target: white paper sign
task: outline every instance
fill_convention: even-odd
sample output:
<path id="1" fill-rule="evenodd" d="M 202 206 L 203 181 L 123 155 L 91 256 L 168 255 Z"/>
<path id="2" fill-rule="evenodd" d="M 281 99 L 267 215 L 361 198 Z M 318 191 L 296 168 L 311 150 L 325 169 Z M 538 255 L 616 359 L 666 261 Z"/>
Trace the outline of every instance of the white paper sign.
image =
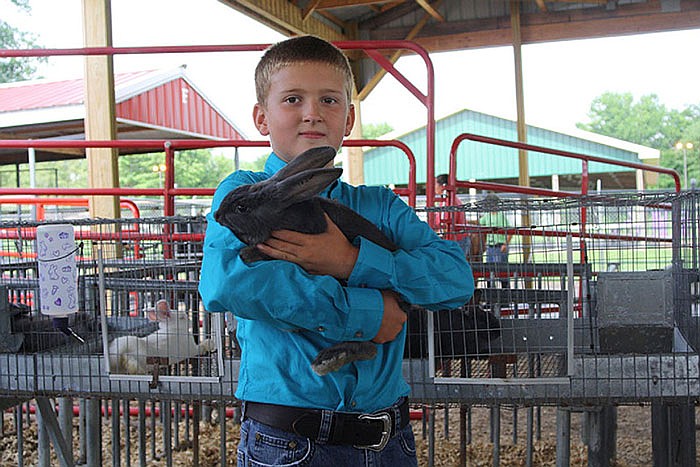
<path id="1" fill-rule="evenodd" d="M 65 316 L 78 311 L 77 288 L 77 274 L 75 254 L 76 252 L 74 227 L 68 224 L 38 226 L 36 235 L 40 300 L 40 308 L 42 313 L 53 316 Z"/>

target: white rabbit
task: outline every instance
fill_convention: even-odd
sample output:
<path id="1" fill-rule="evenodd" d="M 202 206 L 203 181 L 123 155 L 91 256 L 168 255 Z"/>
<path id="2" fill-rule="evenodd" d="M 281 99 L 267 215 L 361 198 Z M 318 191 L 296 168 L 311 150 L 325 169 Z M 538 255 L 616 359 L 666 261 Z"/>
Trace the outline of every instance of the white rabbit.
<path id="1" fill-rule="evenodd" d="M 214 343 L 210 338 L 196 344 L 190 331 L 190 324 L 186 313 L 169 310 L 169 306 L 167 300 L 158 300 L 155 309 L 151 309 L 148 313 L 149 320 L 158 322 L 159 326 L 157 330 L 145 337 L 125 336 L 114 339 L 108 346 L 110 373 L 147 374 L 153 370 L 153 364 L 149 364 L 147 358 L 167 358 L 167 365 L 175 364 L 189 358 L 208 353 L 214 349 Z"/>

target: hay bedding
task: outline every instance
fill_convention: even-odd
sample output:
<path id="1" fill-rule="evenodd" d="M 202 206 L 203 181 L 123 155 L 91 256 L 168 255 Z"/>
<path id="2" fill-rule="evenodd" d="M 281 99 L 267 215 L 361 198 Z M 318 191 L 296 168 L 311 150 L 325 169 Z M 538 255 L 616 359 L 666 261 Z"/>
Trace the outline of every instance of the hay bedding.
<path id="1" fill-rule="evenodd" d="M 620 407 L 618 414 L 617 467 L 627 467 L 652 465 L 650 411 L 648 407 Z M 518 423 L 519 429 L 517 443 L 513 445 L 512 434 L 513 409 L 503 408 L 501 412 L 501 435 L 500 466 L 525 466 L 526 435 L 525 430 L 526 410 L 518 410 Z M 485 408 L 474 408 L 472 418 L 472 443 L 467 446 L 468 466 L 493 466 L 492 446 L 489 442 L 489 410 Z M 445 440 L 443 429 L 444 409 L 437 409 L 436 416 L 435 466 L 452 466 L 459 465 L 459 452 L 458 409 L 452 408 L 450 412 L 450 438 Z M 556 466 L 555 408 L 545 407 L 542 411 L 542 439 L 534 441 L 533 466 Z M 202 421 L 200 428 L 200 466 L 220 466 L 219 442 L 219 425 Z M 0 443 L 0 467 L 17 466 L 17 438 L 11 413 L 6 413 Z M 572 413 L 571 454 L 571 466 L 587 466 L 586 449 L 580 437 L 581 413 Z M 24 430 L 24 465 L 30 466 L 37 465 L 37 431 L 34 422 L 28 428 L 25 419 Z M 163 450 L 162 429 L 158 425 L 156 432 L 156 450 L 158 459 L 151 459 L 151 431 L 147 423 L 147 466 L 166 466 Z M 184 423 L 180 423 L 180 433 L 181 449 L 173 451 L 173 466 L 192 466 L 193 452 L 185 446 Z M 422 421 L 413 421 L 416 438 L 419 466 L 428 466 L 428 439 L 423 437 Z M 228 419 L 226 450 L 228 465 L 235 465 L 235 452 L 238 439 L 238 426 Z M 111 450 L 111 421 L 106 419 L 103 426 L 103 466 L 112 465 Z M 138 447 L 136 423 L 131 424 L 131 465 L 138 465 Z M 77 434 L 74 439 L 74 452 L 78 453 Z M 51 465 L 59 465 L 53 453 Z M 77 433 L 77 419 L 75 423 Z"/>

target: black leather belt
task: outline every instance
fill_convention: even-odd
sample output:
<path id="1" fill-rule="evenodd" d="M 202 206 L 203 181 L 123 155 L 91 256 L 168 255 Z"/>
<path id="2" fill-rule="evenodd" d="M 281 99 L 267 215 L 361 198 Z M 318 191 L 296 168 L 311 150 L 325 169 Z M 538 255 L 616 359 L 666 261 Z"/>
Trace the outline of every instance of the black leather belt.
<path id="1" fill-rule="evenodd" d="M 403 398 L 396 406 L 370 414 L 361 414 L 341 412 L 331 412 L 331 425 L 330 434 L 325 444 L 351 445 L 360 448 L 381 451 L 396 433 L 395 429 L 402 430 L 409 422 L 409 410 L 407 398 Z M 303 436 L 316 441 L 322 441 L 319 436 L 323 417 L 323 410 L 309 409 L 254 402 L 244 402 L 243 417 L 252 419 L 261 423 Z M 396 420 L 397 411 L 400 418 Z"/>

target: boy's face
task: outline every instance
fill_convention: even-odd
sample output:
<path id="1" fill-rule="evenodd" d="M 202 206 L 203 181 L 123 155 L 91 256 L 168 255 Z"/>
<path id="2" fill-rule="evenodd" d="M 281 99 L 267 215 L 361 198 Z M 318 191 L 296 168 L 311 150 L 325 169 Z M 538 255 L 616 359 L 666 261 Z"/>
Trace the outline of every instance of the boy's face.
<path id="1" fill-rule="evenodd" d="M 287 66 L 273 74 L 265 103 L 255 105 L 253 114 L 255 125 L 263 136 L 269 135 L 273 151 L 282 159 L 289 161 L 306 150 L 315 147 L 328 146 L 339 148 L 344 137 L 349 135 L 353 125 L 355 116 L 353 106 L 347 101 L 345 83 L 342 74 L 327 64 L 314 62 L 308 62 Z"/>

